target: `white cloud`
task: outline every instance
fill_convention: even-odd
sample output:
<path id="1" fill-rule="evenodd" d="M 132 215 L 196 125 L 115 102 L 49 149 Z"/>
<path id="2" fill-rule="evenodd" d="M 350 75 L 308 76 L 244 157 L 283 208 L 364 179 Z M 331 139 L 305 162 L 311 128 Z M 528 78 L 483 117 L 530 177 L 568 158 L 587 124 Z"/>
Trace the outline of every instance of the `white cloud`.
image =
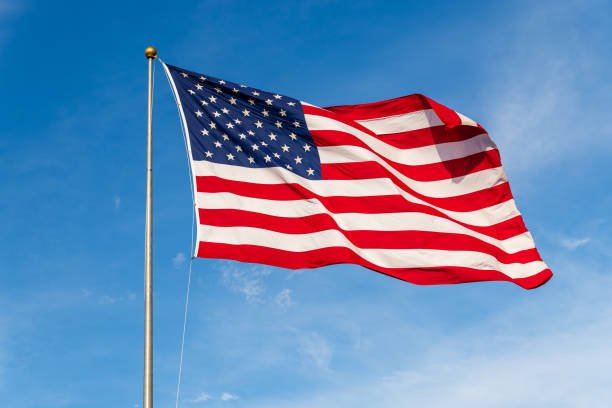
<path id="1" fill-rule="evenodd" d="M 114 206 L 115 209 L 119 209 L 121 205 L 121 197 L 117 195 L 115 195 L 113 200 Z"/>
<path id="2" fill-rule="evenodd" d="M 500 148 L 505 167 L 517 171 L 531 170 L 562 161 L 565 157 L 591 153 L 593 149 L 609 150 L 612 143 L 612 125 L 600 121 L 612 101 L 610 97 L 612 89 L 610 82 L 594 81 L 609 64 L 597 46 L 598 28 L 595 24 L 591 29 L 571 33 L 566 28 L 576 23 L 576 16 L 594 5 L 576 2 L 558 3 L 553 6 L 545 2 L 537 6 L 526 8 L 501 31 L 504 37 L 497 40 L 505 49 L 503 57 L 491 66 L 491 82 L 483 87 L 485 95 L 481 103 L 486 107 L 483 116 L 483 122 Z"/>
<path id="3" fill-rule="evenodd" d="M 21 12 L 24 5 L 23 2 L 12 1 L 4 0 L 0 0 L 0 54 L 2 51 L 3 45 L 10 37 L 10 20 L 14 17 Z"/>
<path id="4" fill-rule="evenodd" d="M 291 290 L 287 288 L 284 288 L 279 292 L 275 298 L 275 302 L 280 306 L 284 307 L 288 307 L 293 305 L 293 303 L 291 295 Z"/>
<path id="5" fill-rule="evenodd" d="M 193 403 L 199 403 L 208 401 L 212 399 L 212 397 L 210 394 L 203 392 L 201 393 L 193 399 L 190 401 Z"/>
<path id="6" fill-rule="evenodd" d="M 290 400 L 277 399 L 253 402 L 252 407 L 273 406 L 283 408 L 357 406 L 363 408 L 389 408 L 413 406 L 470 408 L 553 407 L 612 407 L 612 383 L 609 375 L 612 364 L 612 350 L 609 340 L 612 336 L 612 309 L 608 294 L 612 281 L 610 266 L 602 269 L 581 262 L 576 264 L 567 259 L 559 260 L 570 267 L 562 271 L 565 277 L 564 284 L 524 293 L 523 301 L 513 302 L 515 308 L 498 311 L 484 322 L 467 322 L 467 328 L 456 327 L 443 335 L 432 328 L 428 328 L 430 342 L 422 347 L 411 347 L 409 340 L 405 347 L 406 358 L 399 364 L 377 361 L 373 367 L 379 368 L 381 363 L 387 366 L 386 373 L 364 367 L 359 371 L 353 370 L 348 380 L 344 375 L 333 385 L 311 390 Z M 326 346 L 318 334 L 301 334 L 300 342 L 303 354 L 325 366 Z M 392 328 L 388 334 L 400 342 L 406 338 L 401 326 Z M 588 272 L 597 268 L 605 274 Z"/>
<path id="7" fill-rule="evenodd" d="M 262 279 L 271 273 L 270 269 L 262 266 L 256 266 L 246 267 L 243 265 L 238 266 L 228 265 L 222 268 L 222 284 L 231 290 L 235 292 L 243 294 L 245 298 L 248 302 L 262 302 L 266 289 Z"/>
<path id="8" fill-rule="evenodd" d="M 297 351 L 305 362 L 312 364 L 321 371 L 329 371 L 333 354 L 333 350 L 329 343 L 319 334 L 315 332 L 306 332 L 296 331 L 298 342 L 298 347 Z"/>
<path id="9" fill-rule="evenodd" d="M 231 401 L 239 399 L 239 397 L 238 396 L 228 392 L 224 392 L 220 397 L 222 401 Z"/>
<path id="10" fill-rule="evenodd" d="M 568 238 L 561 238 L 560 241 L 561 246 L 569 250 L 574 250 L 579 247 L 583 246 L 589 243 L 591 239 L 589 238 L 576 239 Z"/>
<path id="11" fill-rule="evenodd" d="M 175 269 L 179 269 L 185 262 L 186 261 L 186 257 L 184 253 L 183 252 L 179 252 L 172 258 L 173 265 Z"/>
<path id="12" fill-rule="evenodd" d="M 98 303 L 102 305 L 112 305 L 116 303 L 118 299 L 114 297 L 107 295 L 103 295 L 98 298 Z"/>

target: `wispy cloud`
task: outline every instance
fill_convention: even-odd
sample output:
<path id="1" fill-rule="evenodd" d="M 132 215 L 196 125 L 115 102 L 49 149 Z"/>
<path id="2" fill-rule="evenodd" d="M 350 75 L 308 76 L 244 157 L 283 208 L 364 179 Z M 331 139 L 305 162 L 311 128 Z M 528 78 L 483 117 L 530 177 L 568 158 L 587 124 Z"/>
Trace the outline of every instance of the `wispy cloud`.
<path id="1" fill-rule="evenodd" d="M 113 199 L 114 207 L 115 209 L 119 209 L 121 205 L 121 197 L 117 195 L 115 195 Z"/>
<path id="2" fill-rule="evenodd" d="M 185 262 L 186 261 L 186 257 L 184 253 L 183 252 L 179 252 L 173 257 L 172 262 L 175 269 L 179 269 Z"/>
<path id="3" fill-rule="evenodd" d="M 227 265 L 222 268 L 222 284 L 226 287 L 235 292 L 242 294 L 248 302 L 262 302 L 266 289 L 263 278 L 271 274 L 271 269 L 261 266 L 256 266 L 246 267 L 242 265 L 239 267 L 231 265 Z"/>
<path id="4" fill-rule="evenodd" d="M 205 392 L 203 392 L 201 393 L 191 400 L 192 403 L 199 403 L 208 401 L 212 399 L 213 397 L 209 394 Z"/>
<path id="5" fill-rule="evenodd" d="M 220 399 L 225 402 L 230 401 L 238 400 L 240 398 L 236 395 L 228 392 L 224 392 L 221 396 Z"/>
<path id="6" fill-rule="evenodd" d="M 313 365 L 318 369 L 322 371 L 329 371 L 333 353 L 332 347 L 319 333 L 313 332 L 308 332 L 296 331 L 298 346 L 297 350 L 303 360 L 308 365 Z"/>
<path id="7" fill-rule="evenodd" d="M 507 168 L 519 171 L 541 167 L 556 162 L 569 155 L 588 154 L 594 149 L 609 150 L 612 143 L 612 125 L 600 121 L 611 102 L 611 83 L 588 80 L 600 76 L 599 72 L 606 69 L 607 62 L 596 45 L 599 30 L 604 29 L 595 24 L 587 30 L 576 32 L 567 29 L 576 23 L 576 16 L 597 5 L 592 2 L 571 2 L 551 4 L 544 2 L 524 10 L 515 18 L 508 21 L 512 28 L 502 29 L 504 55 L 491 66 L 492 78 L 488 86 L 483 88 L 486 95 L 484 99 L 486 126 L 499 146 Z M 560 46 L 550 46 L 553 41 Z"/>
<path id="8" fill-rule="evenodd" d="M 406 341 L 405 354 L 410 357 L 398 365 L 381 362 L 387 367 L 386 374 L 368 367 L 351 371 L 352 378 L 340 381 L 334 386 L 322 387 L 287 401 L 281 399 L 253 402 L 252 407 L 274 406 L 284 408 L 355 406 L 366 408 L 379 408 L 403 406 L 451 407 L 496 407 L 507 408 L 521 406 L 554 407 L 608 407 L 612 402 L 612 389 L 609 385 L 609 370 L 612 365 L 612 349 L 609 345 L 609 339 L 612 335 L 612 309 L 606 294 L 612 282 L 610 275 L 588 272 L 592 270 L 612 272 L 608 266 L 603 269 L 564 261 L 569 267 L 562 271 L 565 276 L 574 276 L 576 280 L 566 281 L 567 288 L 558 287 L 534 293 L 520 302 L 515 302 L 516 308 L 503 311 L 499 309 L 491 319 L 479 323 L 470 322 L 467 329 L 458 328 L 444 335 L 429 326 L 429 344 L 413 348 L 399 326 L 389 330 L 395 341 Z M 300 333 L 300 353 L 320 367 L 329 367 L 331 352 L 322 337 L 315 333 Z M 380 361 L 371 367 L 379 367 Z"/>
<path id="9" fill-rule="evenodd" d="M 579 247 L 583 246 L 589 243 L 592 240 L 589 238 L 576 239 L 568 238 L 561 238 L 560 241 L 561 246 L 569 250 L 574 250 Z"/>
<path id="10" fill-rule="evenodd" d="M 283 307 L 288 307 L 293 305 L 292 297 L 291 294 L 291 290 L 288 288 L 284 288 L 276 295 L 275 299 L 275 303 Z"/>

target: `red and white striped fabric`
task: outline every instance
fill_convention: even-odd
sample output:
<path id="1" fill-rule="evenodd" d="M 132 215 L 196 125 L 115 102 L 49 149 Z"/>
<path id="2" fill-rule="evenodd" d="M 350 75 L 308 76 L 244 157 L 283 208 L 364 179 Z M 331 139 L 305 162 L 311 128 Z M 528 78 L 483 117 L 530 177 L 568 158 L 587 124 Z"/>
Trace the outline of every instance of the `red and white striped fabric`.
<path id="1" fill-rule="evenodd" d="M 192 161 L 198 223 L 196 256 L 260 263 L 293 269 L 311 268 L 340 263 L 353 263 L 416 284 L 445 284 L 478 281 L 511 281 L 525 288 L 534 288 L 546 282 L 553 274 L 542 260 L 515 204 L 496 146 L 484 129 L 472 120 L 422 95 L 412 95 L 390 100 L 366 104 L 321 108 L 302 102 L 306 124 L 319 152 L 322 180 L 307 179 L 280 167 L 247 169 L 243 167 L 205 161 Z"/>

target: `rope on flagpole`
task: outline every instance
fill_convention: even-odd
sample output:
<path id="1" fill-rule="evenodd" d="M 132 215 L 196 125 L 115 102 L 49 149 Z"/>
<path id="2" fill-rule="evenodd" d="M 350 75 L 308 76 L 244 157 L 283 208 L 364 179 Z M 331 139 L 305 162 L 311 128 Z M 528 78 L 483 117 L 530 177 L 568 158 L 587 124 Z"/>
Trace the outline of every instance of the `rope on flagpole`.
<path id="1" fill-rule="evenodd" d="M 179 364 L 179 368 L 177 385 L 176 402 L 175 407 L 179 408 L 180 402 L 180 389 L 182 377 L 183 360 L 186 329 L 188 314 L 188 308 L 190 295 L 190 291 L 192 271 L 193 258 L 192 256 L 189 262 L 188 275 L 188 281 L 187 285 L 185 305 L 183 326 L 181 344 Z"/>
<path id="2" fill-rule="evenodd" d="M 192 169 L 191 169 L 189 157 L 188 158 L 187 165 L 189 173 L 189 181 L 192 194 L 192 201 L 194 205 L 192 213 L 191 232 L 191 253 L 188 270 L 188 276 L 185 300 L 184 315 L 181 339 L 181 343 L 179 359 L 179 364 L 175 408 L 179 408 L 180 404 L 180 390 L 182 379 L 184 349 L 188 316 L 188 310 L 190 298 L 190 293 L 192 273 L 192 268 L 195 250 L 194 244 L 195 230 L 195 201 L 193 179 Z M 191 154 L 188 147 L 187 139 L 188 135 L 182 120 L 180 120 L 182 130 L 183 138 L 187 155 Z M 174 92 L 172 92 L 178 107 L 181 105 Z M 165 71 L 172 88 L 172 84 L 170 81 L 169 74 L 166 69 Z M 160 63 L 165 64 L 161 59 L 159 59 Z M 179 113 L 179 119 L 181 119 L 180 116 L 180 110 Z"/>

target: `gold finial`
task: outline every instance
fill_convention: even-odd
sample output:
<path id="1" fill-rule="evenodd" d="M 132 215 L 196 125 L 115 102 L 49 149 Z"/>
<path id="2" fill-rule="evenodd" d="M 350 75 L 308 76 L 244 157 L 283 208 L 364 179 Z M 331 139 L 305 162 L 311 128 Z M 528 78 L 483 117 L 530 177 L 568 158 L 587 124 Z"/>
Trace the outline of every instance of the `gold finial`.
<path id="1" fill-rule="evenodd" d="M 155 47 L 150 46 L 145 49 L 145 55 L 147 59 L 155 59 L 157 56 L 157 51 Z"/>

